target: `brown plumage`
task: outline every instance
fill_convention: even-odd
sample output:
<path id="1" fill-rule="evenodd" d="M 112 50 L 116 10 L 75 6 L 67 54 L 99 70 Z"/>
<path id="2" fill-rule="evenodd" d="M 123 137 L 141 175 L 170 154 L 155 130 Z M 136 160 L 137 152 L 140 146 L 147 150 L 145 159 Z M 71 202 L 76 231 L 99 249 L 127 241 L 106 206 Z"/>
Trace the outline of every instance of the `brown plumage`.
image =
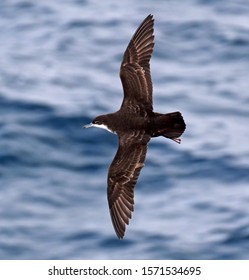
<path id="1" fill-rule="evenodd" d="M 108 186 L 107 193 L 110 211 L 112 220 L 116 233 L 119 238 L 123 237 L 125 230 L 125 224 L 128 224 L 131 217 L 131 212 L 133 211 L 134 199 L 134 188 L 138 178 L 140 171 L 144 165 L 147 149 L 147 144 L 150 138 L 151 137 L 142 132 L 134 132 L 132 134 L 120 133 L 119 136 L 119 146 L 115 157 L 109 169 L 108 178 Z"/>
<path id="2" fill-rule="evenodd" d="M 115 113 L 99 116 L 94 119 L 90 125 L 84 127 L 94 126 L 104 128 L 114 133 L 118 134 L 119 144 L 117 152 L 109 168 L 107 184 L 108 183 L 107 194 L 110 212 L 113 225 L 118 238 L 122 239 L 124 235 L 126 226 L 131 218 L 131 214 L 134 209 L 134 188 L 141 170 L 144 165 L 147 149 L 147 145 L 152 137 L 163 136 L 171 139 L 180 144 L 179 138 L 184 131 L 186 126 L 180 112 L 162 114 L 153 112 L 152 95 L 152 85 L 150 71 L 150 60 L 154 45 L 154 41 L 153 28 L 154 24 L 153 15 L 148 15 L 138 28 L 132 38 L 124 54 L 120 69 L 120 76 L 123 86 L 124 96 L 121 108 Z"/>
<path id="3" fill-rule="evenodd" d="M 153 26 L 155 22 L 150 14 L 141 24 L 133 36 L 124 54 L 123 59 L 120 70 L 120 76 L 122 83 L 124 91 L 124 100 L 122 106 L 129 107 L 133 107 L 137 106 L 141 112 L 138 113 L 148 113 L 153 111 L 152 98 L 152 84 L 150 72 L 150 66 L 149 62 L 153 51 L 154 43 L 154 36 L 153 34 L 154 30 Z"/>

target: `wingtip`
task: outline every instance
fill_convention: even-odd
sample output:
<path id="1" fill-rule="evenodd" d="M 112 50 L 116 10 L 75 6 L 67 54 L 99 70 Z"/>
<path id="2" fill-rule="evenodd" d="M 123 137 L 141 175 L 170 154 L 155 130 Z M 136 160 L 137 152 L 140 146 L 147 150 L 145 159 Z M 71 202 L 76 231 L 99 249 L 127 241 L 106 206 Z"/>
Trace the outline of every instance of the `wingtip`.
<path id="1" fill-rule="evenodd" d="M 124 236 L 124 235 L 121 236 L 117 235 L 117 236 L 119 240 L 123 240 Z"/>
<path id="2" fill-rule="evenodd" d="M 114 227 L 115 231 L 116 234 L 119 240 L 122 240 L 123 239 L 125 234 L 125 230 L 122 232 L 118 231 L 118 229 Z"/>
<path id="3" fill-rule="evenodd" d="M 145 21 L 150 20 L 153 22 L 154 22 L 154 18 L 153 14 L 149 14 L 145 19 Z"/>

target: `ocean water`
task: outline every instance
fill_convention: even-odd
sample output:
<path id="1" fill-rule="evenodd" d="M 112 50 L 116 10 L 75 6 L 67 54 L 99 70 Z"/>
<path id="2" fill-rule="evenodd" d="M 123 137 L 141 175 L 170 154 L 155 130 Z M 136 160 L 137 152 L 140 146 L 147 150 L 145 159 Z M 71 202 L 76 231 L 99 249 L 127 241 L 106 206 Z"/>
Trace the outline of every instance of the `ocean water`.
<path id="1" fill-rule="evenodd" d="M 60 1 L 2 0 L 0 4 L 0 171 L 0 259 L 249 259 L 249 50 L 249 0 L 187 0 L 129 1 L 66 0 Z M 106 199 L 106 179 L 108 167 L 117 149 L 117 137 L 101 129 L 81 129 L 97 115 L 112 112 L 119 108 L 123 95 L 119 75 L 119 68 L 123 53 L 133 33 L 142 20 L 150 13 L 155 16 L 155 47 L 151 63 L 151 69 L 154 86 L 154 110 L 160 112 L 182 111 L 187 127 L 180 146 L 165 138 L 154 139 L 150 142 L 146 161 L 135 190 L 135 212 L 123 240 L 118 240 L 112 227 Z"/>

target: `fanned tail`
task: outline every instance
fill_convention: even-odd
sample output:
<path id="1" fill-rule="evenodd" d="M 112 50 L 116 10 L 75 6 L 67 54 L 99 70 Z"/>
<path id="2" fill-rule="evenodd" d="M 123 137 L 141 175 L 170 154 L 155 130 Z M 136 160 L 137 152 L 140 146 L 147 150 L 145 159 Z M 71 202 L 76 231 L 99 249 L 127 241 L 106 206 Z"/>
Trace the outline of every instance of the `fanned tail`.
<path id="1" fill-rule="evenodd" d="M 179 138 L 183 133 L 185 130 L 186 126 L 183 118 L 180 112 L 175 112 L 171 113 L 165 114 L 165 116 L 169 117 L 170 121 L 169 124 L 170 124 L 168 128 L 162 133 L 163 136 L 171 139 L 178 143 L 182 142 L 181 141 L 181 139 Z"/>
<path id="2" fill-rule="evenodd" d="M 181 141 L 179 137 L 180 137 L 185 130 L 186 126 L 183 118 L 180 112 L 175 112 L 171 113 L 163 114 L 155 113 L 156 118 L 155 121 L 155 125 L 153 129 L 152 137 L 164 136 L 178 143 L 182 142 Z"/>

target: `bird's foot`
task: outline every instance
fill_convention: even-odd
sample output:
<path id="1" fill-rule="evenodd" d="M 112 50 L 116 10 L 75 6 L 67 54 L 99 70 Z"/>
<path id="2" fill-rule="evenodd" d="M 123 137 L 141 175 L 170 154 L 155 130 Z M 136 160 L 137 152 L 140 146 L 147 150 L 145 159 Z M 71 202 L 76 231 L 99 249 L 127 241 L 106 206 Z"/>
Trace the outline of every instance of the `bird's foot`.
<path id="1" fill-rule="evenodd" d="M 181 143 L 181 139 L 179 138 L 173 138 L 172 140 L 179 144 Z"/>

